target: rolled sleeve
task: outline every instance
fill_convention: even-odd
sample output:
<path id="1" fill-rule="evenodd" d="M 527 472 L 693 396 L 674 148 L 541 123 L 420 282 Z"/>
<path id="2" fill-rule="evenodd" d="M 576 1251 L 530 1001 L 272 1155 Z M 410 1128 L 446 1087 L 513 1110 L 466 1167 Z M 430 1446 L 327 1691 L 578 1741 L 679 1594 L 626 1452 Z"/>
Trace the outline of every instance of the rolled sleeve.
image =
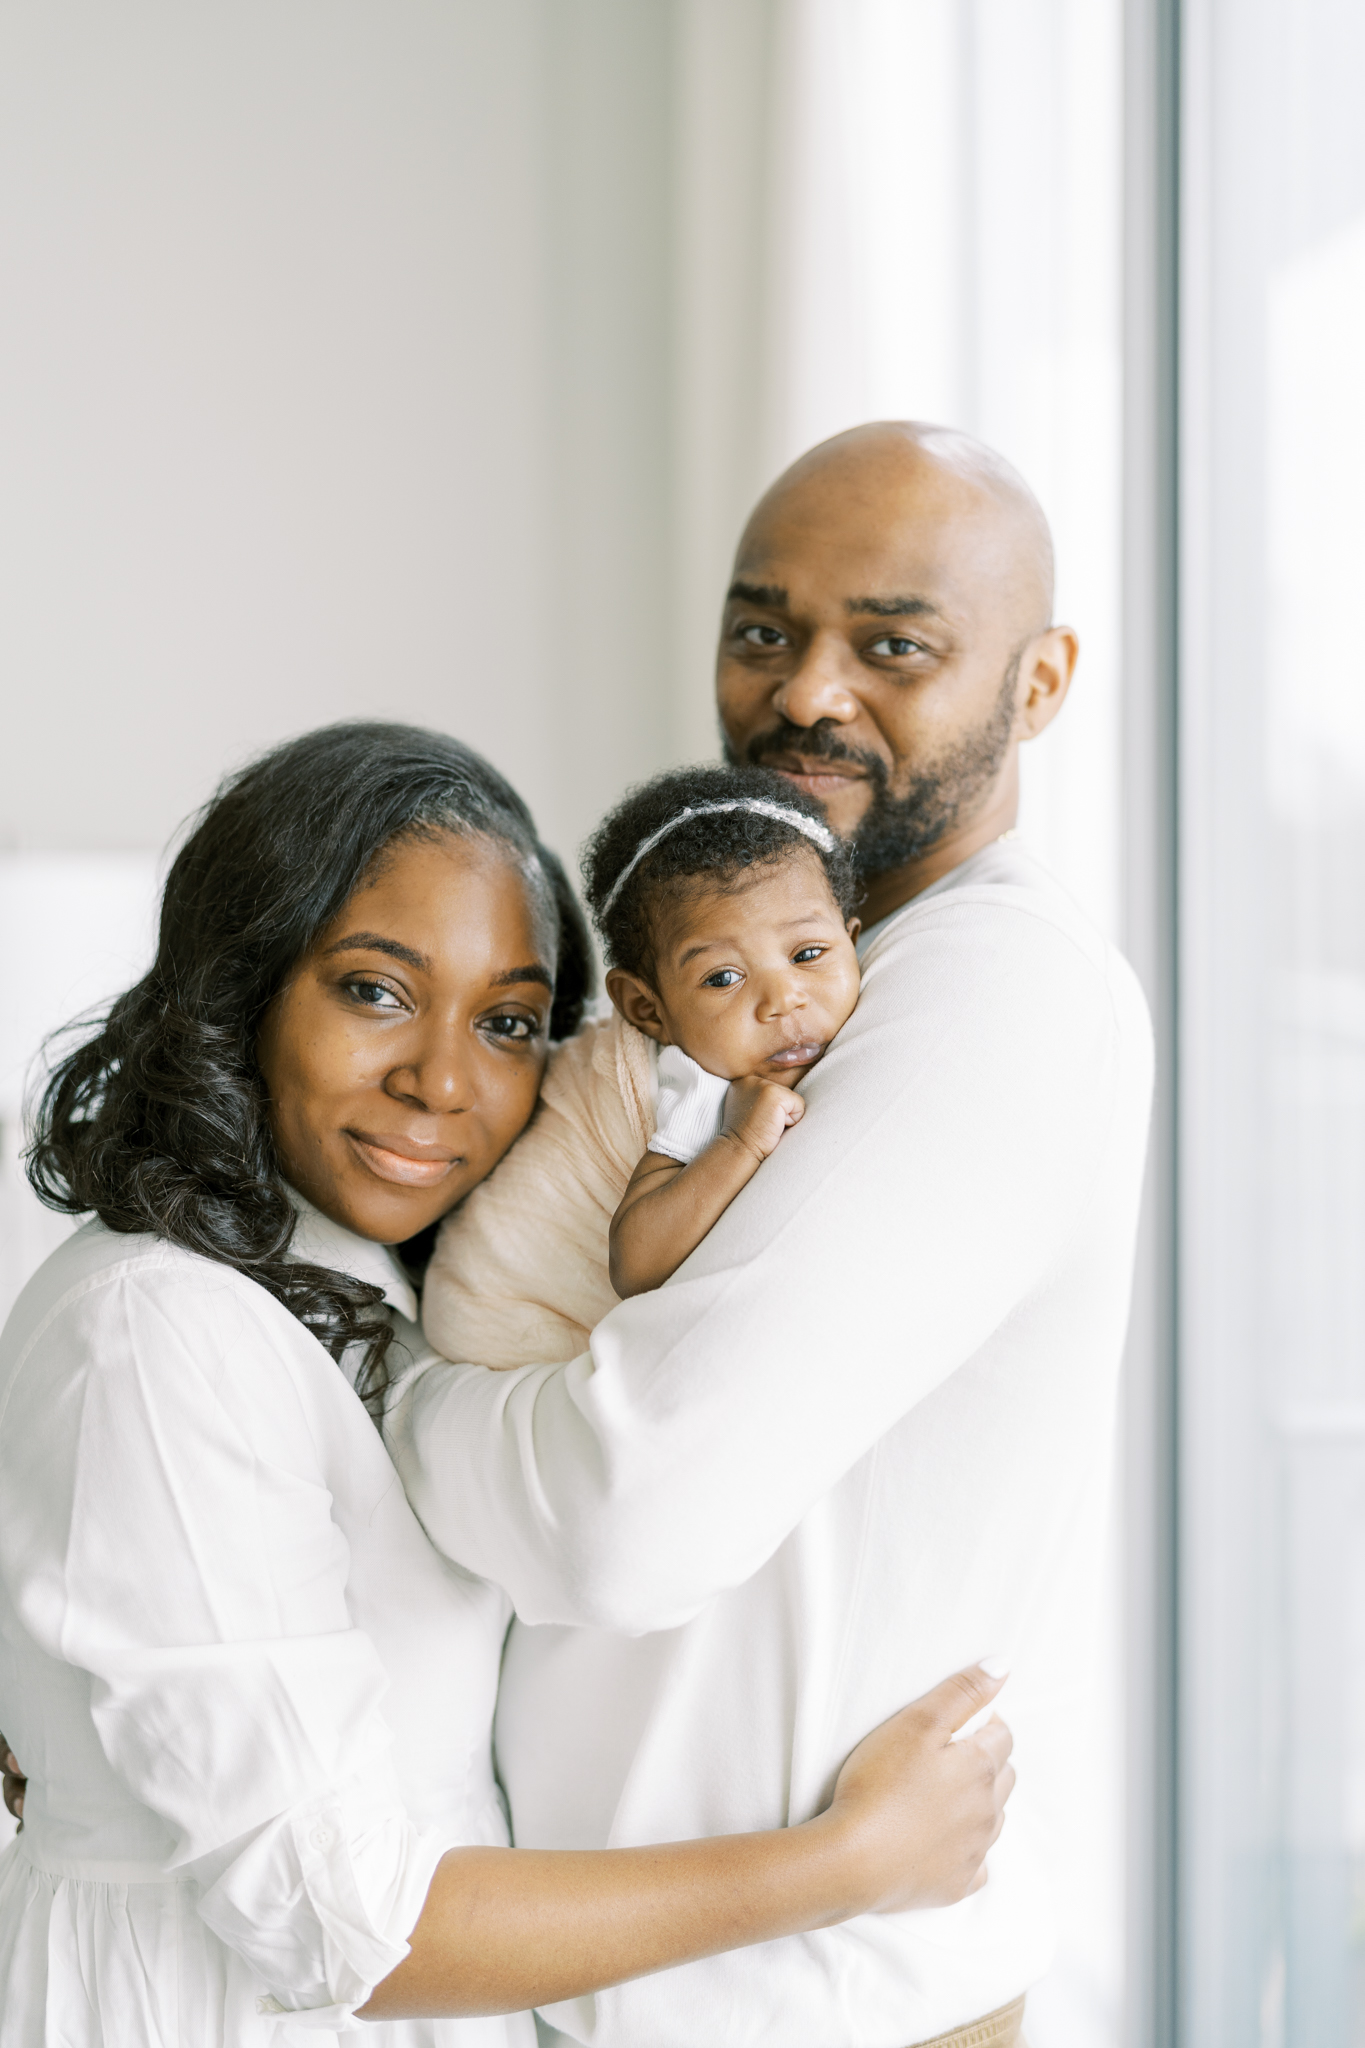
<path id="1" fill-rule="evenodd" d="M 273 1992 L 261 2003 L 264 2011 L 300 2015 L 315 2027 L 342 2025 L 408 1953 L 408 1935 L 419 1916 L 438 1861 L 449 1844 L 435 1831 L 417 1829 L 397 1801 L 376 1791 L 369 1774 L 275 1818 L 231 1854 L 204 1859 L 196 1874 L 209 1882 L 200 1899 L 200 1914 L 223 1942 L 243 1956 Z"/>

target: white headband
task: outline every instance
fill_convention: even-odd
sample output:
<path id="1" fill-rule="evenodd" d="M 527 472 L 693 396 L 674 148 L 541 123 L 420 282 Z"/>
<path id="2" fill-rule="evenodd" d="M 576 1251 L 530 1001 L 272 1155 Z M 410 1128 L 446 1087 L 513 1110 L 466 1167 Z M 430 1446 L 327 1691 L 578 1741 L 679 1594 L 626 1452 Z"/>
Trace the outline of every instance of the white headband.
<path id="1" fill-rule="evenodd" d="M 791 826 L 827 853 L 833 850 L 835 839 L 829 828 L 796 810 L 763 798 L 741 798 L 685 807 L 644 840 L 618 876 L 602 905 L 601 918 L 608 914 L 628 879 L 643 858 L 675 828 L 690 819 L 712 814 L 744 810 L 761 814 Z"/>

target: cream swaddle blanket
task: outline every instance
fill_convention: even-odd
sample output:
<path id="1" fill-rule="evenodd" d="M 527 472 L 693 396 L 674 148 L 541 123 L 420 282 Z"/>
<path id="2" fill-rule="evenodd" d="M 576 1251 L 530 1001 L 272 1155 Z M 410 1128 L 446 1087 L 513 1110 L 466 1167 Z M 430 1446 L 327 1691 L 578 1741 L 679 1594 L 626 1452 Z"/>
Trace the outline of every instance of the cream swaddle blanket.
<path id="1" fill-rule="evenodd" d="M 423 1289 L 423 1328 L 430 1343 L 447 1359 L 497 1368 L 570 1361 L 586 1350 L 591 1329 L 618 1301 L 608 1275 L 609 1227 L 632 1173 L 655 1129 L 653 1051 L 650 1041 L 613 1011 L 553 1050 L 537 1110 L 526 1130 L 499 1165 L 442 1223 Z"/>

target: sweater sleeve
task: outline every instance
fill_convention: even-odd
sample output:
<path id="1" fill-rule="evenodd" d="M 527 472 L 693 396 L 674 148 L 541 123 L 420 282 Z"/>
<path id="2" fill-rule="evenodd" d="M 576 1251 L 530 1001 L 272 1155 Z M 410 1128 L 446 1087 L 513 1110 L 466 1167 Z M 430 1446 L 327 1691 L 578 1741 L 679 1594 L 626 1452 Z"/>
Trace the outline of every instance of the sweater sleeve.
<path id="1" fill-rule="evenodd" d="M 413 1824 L 400 1798 L 381 1704 L 387 1681 L 373 1643 L 350 1623 L 345 1596 L 349 1556 L 288 1367 L 236 1275 L 155 1269 L 80 1288 L 49 1320 L 12 1385 L 0 1447 L 0 1478 L 6 1502 L 0 1563 L 13 1604 L 42 1649 L 88 1674 L 94 1731 L 113 1769 L 165 1828 L 169 1866 L 200 1884 L 199 1912 L 266 1988 L 266 2010 L 309 2012 L 313 2023 L 341 2024 L 403 1957 L 445 1842 Z"/>
<path id="2" fill-rule="evenodd" d="M 1120 1033 L 1102 952 L 1020 902 L 963 893 L 927 907 L 869 965 L 858 1009 L 805 1087 L 808 1111 L 671 1281 L 614 1309 L 576 1362 L 495 1377 L 464 1368 L 433 1368 L 414 1382 L 395 1424 L 395 1458 L 432 1539 L 465 1566 L 504 1584 L 524 1621 L 578 1623 L 632 1632 L 673 1626 L 760 1567 L 811 1506 L 902 1417 L 975 1352 L 1046 1278 L 1078 1226 L 1103 1155 L 1121 1081 Z"/>

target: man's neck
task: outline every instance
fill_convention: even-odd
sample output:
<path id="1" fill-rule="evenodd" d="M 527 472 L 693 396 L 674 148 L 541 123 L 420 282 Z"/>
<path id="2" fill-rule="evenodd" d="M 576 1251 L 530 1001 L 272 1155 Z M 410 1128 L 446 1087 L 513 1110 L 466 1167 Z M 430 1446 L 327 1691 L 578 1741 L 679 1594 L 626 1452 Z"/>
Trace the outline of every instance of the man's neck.
<path id="1" fill-rule="evenodd" d="M 1017 784 L 1011 776 L 1008 787 L 998 788 L 984 809 L 960 829 L 951 830 L 922 855 L 897 868 L 869 877 L 858 909 L 865 930 L 895 912 L 1015 826 L 1018 803 Z"/>

